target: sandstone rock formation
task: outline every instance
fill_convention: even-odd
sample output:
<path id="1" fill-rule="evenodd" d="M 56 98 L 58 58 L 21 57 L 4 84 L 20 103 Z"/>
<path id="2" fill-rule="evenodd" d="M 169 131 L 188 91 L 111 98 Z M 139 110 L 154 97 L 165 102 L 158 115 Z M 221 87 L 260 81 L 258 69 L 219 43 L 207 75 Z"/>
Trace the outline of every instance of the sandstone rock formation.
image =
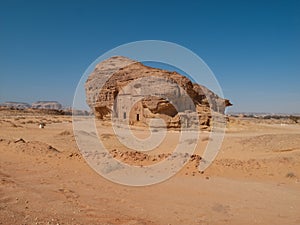
<path id="1" fill-rule="evenodd" d="M 58 110 L 62 109 L 62 105 L 56 101 L 38 101 L 34 103 L 33 103 L 31 107 L 33 108 L 40 109 L 53 109 Z"/>
<path id="2" fill-rule="evenodd" d="M 31 106 L 30 104 L 22 102 L 6 102 L 2 104 L 1 105 L 1 106 L 8 107 L 8 108 L 23 109 L 30 108 Z"/>
<path id="3" fill-rule="evenodd" d="M 178 128 L 182 126 L 182 120 L 188 127 L 195 122 L 195 115 L 200 124 L 204 128 L 209 127 L 212 113 L 224 114 L 225 108 L 231 105 L 229 100 L 220 98 L 214 93 L 205 87 L 198 84 L 192 83 L 190 79 L 178 73 L 146 66 L 139 62 L 121 56 L 117 56 L 108 59 L 98 64 L 88 78 L 85 85 L 87 103 L 95 115 L 101 119 L 106 119 L 112 117 L 121 120 L 129 120 L 129 124 L 146 124 L 149 118 L 163 118 L 168 127 Z"/>

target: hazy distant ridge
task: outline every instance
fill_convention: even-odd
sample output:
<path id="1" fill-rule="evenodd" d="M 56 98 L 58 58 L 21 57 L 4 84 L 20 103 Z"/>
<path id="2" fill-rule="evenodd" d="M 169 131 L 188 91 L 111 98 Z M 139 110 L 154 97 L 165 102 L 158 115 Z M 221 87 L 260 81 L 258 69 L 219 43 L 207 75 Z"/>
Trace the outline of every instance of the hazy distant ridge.
<path id="1" fill-rule="evenodd" d="M 55 101 L 38 101 L 31 104 L 23 102 L 15 102 L 9 101 L 11 102 L 5 102 L 1 104 L 1 106 L 12 107 L 12 108 L 21 109 L 31 108 L 44 109 L 53 109 L 58 110 L 62 109 L 62 105 L 59 102 Z"/>

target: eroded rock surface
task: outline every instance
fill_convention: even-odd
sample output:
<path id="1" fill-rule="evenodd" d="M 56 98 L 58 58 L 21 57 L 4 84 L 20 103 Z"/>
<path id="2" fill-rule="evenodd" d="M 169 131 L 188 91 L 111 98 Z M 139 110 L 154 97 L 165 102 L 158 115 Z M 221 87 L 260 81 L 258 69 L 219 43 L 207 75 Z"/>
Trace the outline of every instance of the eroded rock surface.
<path id="1" fill-rule="evenodd" d="M 88 78 L 85 85 L 86 93 L 86 100 L 91 109 L 99 119 L 106 119 L 111 117 L 121 120 L 129 120 L 129 124 L 146 124 L 149 119 L 158 117 L 164 119 L 168 127 L 178 128 L 182 126 L 183 120 L 186 127 L 198 122 L 204 128 L 210 127 L 211 113 L 224 114 L 225 108 L 231 105 L 228 99 L 223 99 L 202 85 L 196 84 L 186 77 L 178 73 L 146 66 L 139 62 L 120 56 L 116 56 L 103 61 L 96 66 L 94 70 Z M 199 120 L 195 121 L 195 115 Z"/>

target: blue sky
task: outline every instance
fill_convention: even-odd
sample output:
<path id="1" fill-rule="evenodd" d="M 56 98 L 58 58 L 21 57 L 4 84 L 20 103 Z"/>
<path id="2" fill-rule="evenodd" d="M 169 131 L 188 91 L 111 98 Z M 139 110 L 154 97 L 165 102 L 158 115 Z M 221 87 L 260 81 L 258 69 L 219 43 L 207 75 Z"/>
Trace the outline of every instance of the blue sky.
<path id="1" fill-rule="evenodd" d="M 16 101 L 33 102 L 39 100 L 56 100 L 65 105 L 71 105 L 77 83 L 88 66 L 99 56 L 111 49 L 125 43 L 140 40 L 162 40 L 177 43 L 193 51 L 201 57 L 213 71 L 223 90 L 225 97 L 231 100 L 234 105 L 229 111 L 250 112 L 269 112 L 300 113 L 300 1 L 159 1 L 28 1 L 9 1 L 1 0 L 0 5 L 0 102 L 9 101 Z"/>

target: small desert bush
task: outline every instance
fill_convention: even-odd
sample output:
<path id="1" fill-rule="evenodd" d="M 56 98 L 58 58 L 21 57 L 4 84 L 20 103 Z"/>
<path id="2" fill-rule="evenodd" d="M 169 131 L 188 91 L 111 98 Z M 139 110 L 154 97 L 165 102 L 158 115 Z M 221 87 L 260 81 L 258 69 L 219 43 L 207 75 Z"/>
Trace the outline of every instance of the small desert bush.
<path id="1" fill-rule="evenodd" d="M 26 119 L 26 118 L 22 116 L 18 116 L 14 118 L 15 121 L 22 120 Z"/>
<path id="2" fill-rule="evenodd" d="M 64 130 L 66 131 L 64 131 L 58 134 L 63 136 L 70 135 L 71 135 L 71 132 Z"/>
<path id="3" fill-rule="evenodd" d="M 295 173 L 291 172 L 290 172 L 286 174 L 286 177 L 289 178 L 295 178 L 296 177 Z"/>
<path id="4" fill-rule="evenodd" d="M 298 123 L 298 121 L 300 118 L 300 117 L 296 116 L 290 116 L 289 119 L 296 123 Z"/>

